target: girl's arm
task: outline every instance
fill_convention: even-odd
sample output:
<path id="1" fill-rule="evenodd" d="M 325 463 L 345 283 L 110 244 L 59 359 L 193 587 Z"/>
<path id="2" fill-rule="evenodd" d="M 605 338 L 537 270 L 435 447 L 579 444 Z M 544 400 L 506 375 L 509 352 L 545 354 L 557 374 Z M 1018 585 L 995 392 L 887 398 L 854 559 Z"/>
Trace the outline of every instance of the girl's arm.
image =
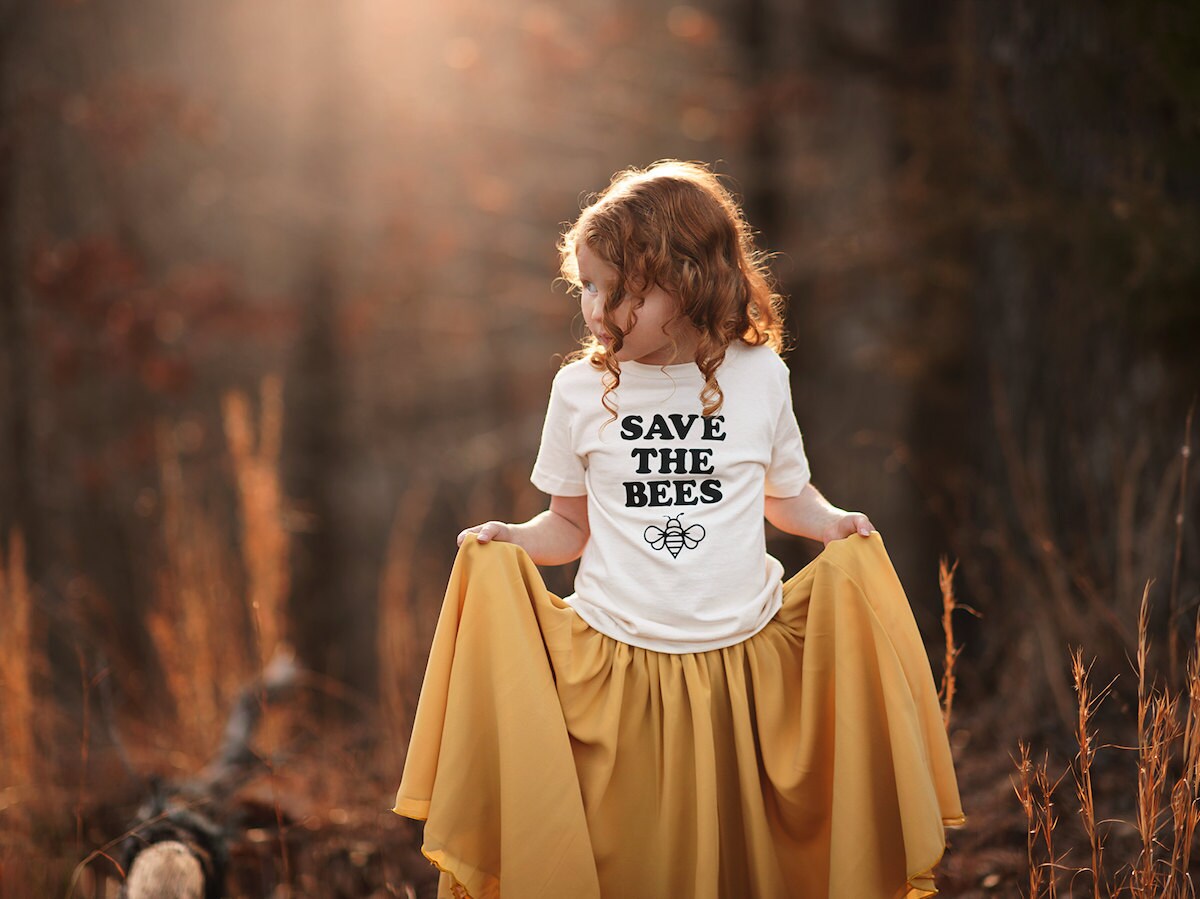
<path id="1" fill-rule="evenodd" d="M 551 496 L 550 508 L 526 522 L 518 524 L 491 521 L 463 530 L 457 537 L 459 547 L 468 533 L 475 533 L 480 544 L 494 540 L 514 543 L 524 548 L 536 565 L 562 565 L 579 558 L 590 533 L 587 512 L 587 495 L 575 496 Z"/>
<path id="2" fill-rule="evenodd" d="M 875 529 L 865 514 L 858 512 L 848 512 L 830 504 L 825 498 L 810 482 L 799 495 L 784 498 L 766 496 L 764 514 L 769 522 L 784 532 L 821 541 L 825 544 L 858 533 L 865 537 Z"/>

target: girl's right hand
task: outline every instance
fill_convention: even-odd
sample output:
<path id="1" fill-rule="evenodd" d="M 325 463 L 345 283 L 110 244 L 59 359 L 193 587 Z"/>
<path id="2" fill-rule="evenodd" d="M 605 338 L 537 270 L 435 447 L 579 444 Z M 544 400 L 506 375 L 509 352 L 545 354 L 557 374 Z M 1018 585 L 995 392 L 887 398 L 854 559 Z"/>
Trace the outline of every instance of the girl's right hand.
<path id="1" fill-rule="evenodd" d="M 479 543 L 486 543 L 492 540 L 503 542 L 513 542 L 510 525 L 500 521 L 488 521 L 486 523 L 468 528 L 458 533 L 457 544 L 460 548 L 467 535 L 472 533 L 476 535 Z"/>

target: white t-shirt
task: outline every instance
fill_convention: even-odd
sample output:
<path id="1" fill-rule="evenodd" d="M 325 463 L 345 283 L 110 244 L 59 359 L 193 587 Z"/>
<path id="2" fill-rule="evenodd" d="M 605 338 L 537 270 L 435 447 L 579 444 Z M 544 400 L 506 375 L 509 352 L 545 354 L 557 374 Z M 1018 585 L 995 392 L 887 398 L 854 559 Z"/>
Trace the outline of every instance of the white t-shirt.
<path id="1" fill-rule="evenodd" d="M 777 613 L 782 601 L 782 564 L 765 551 L 764 495 L 786 497 L 800 494 L 811 476 L 792 406 L 787 365 L 769 346 L 752 347 L 738 341 L 730 345 L 716 375 L 725 400 L 715 416 L 701 416 L 703 377 L 694 362 L 663 367 L 622 361 L 620 385 L 608 398 L 619 412 L 615 421 L 601 403 L 604 373 L 581 359 L 561 368 L 554 378 L 532 483 L 546 494 L 568 496 L 586 495 L 590 529 L 571 594 L 563 599 L 595 630 L 634 646 L 670 653 L 698 652 L 733 645 L 757 633 Z"/>

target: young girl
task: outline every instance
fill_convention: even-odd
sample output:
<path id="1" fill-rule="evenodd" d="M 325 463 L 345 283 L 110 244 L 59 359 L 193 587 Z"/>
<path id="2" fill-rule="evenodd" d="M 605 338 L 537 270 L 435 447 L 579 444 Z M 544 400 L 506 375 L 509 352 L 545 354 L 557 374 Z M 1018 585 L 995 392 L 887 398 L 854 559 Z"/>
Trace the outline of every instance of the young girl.
<path id="1" fill-rule="evenodd" d="M 423 852 L 440 870 L 439 896 L 617 899 L 885 899 L 928 896 L 945 843 L 944 825 L 963 823 L 959 796 L 929 663 L 900 583 L 868 516 L 834 507 L 812 485 L 783 360 L 781 306 L 739 207 L 715 176 L 702 165 L 669 161 L 619 173 L 560 239 L 562 275 L 576 290 L 590 337 L 554 379 L 532 483 L 551 497 L 548 510 L 524 523 L 487 522 L 464 530 L 435 636 L 394 811 L 425 821 Z M 822 554 L 789 580 L 765 548 L 764 517 L 783 531 L 823 541 Z M 536 567 L 578 560 L 574 593 L 563 599 L 547 591 Z"/>

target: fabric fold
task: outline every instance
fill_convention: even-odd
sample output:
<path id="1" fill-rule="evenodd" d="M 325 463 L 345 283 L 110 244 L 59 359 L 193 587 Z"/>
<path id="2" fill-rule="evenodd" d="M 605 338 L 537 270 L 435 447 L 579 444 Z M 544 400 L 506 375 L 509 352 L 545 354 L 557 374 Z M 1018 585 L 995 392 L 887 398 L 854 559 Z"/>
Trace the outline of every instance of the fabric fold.
<path id="1" fill-rule="evenodd" d="M 501 875 L 506 897 L 600 897 L 576 772 L 544 642 L 529 597 L 546 588 L 528 555 L 513 545 L 479 545 L 472 536 L 456 558 L 434 637 L 394 812 L 425 821 L 423 852 L 444 872 L 451 873 L 475 899 L 499 898 Z"/>
<path id="2" fill-rule="evenodd" d="M 935 893 L 932 873 L 945 848 L 944 825 L 962 823 L 962 810 L 932 673 L 917 626 L 879 534 L 836 541 L 784 585 L 784 605 L 766 627 L 742 643 L 708 652 L 671 654 L 633 647 L 594 631 L 560 598 L 547 590 L 533 561 L 516 545 L 465 540 L 455 562 L 438 623 L 394 811 L 426 821 L 424 853 L 442 872 L 440 897 L 458 883 L 475 899 L 559 897 L 634 899 L 676 895 L 707 899 L 873 899 L 916 899 Z"/>

